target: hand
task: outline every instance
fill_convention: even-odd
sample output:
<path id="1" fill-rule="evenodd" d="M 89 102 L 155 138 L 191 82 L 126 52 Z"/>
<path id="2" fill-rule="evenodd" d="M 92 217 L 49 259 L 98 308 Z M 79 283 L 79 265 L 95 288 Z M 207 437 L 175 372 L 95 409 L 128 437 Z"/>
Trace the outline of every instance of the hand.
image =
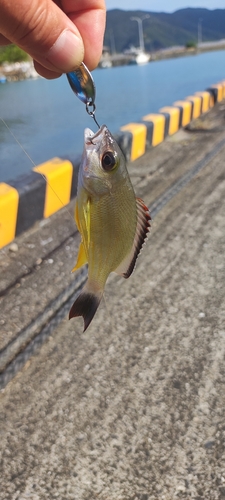
<path id="1" fill-rule="evenodd" d="M 35 67 L 38 73 L 46 78 L 57 78 L 64 72 L 68 72 L 77 68 L 83 60 L 90 70 L 94 69 L 97 65 L 101 56 L 105 24 L 105 0 L 5 0 L 0 0 L 0 46 L 14 43 L 24 50 L 33 58 Z"/>

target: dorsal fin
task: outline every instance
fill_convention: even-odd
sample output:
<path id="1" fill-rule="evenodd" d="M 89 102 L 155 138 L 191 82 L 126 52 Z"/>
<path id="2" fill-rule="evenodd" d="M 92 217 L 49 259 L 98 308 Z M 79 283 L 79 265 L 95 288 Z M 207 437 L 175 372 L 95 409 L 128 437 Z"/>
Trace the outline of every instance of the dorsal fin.
<path id="1" fill-rule="evenodd" d="M 115 271 L 117 274 L 121 275 L 125 278 L 128 278 L 132 273 L 134 269 L 137 258 L 141 250 L 146 238 L 149 231 L 151 217 L 148 208 L 144 203 L 142 199 L 136 197 L 137 215 L 137 222 L 136 231 L 132 248 L 130 253 L 126 257 Z"/>

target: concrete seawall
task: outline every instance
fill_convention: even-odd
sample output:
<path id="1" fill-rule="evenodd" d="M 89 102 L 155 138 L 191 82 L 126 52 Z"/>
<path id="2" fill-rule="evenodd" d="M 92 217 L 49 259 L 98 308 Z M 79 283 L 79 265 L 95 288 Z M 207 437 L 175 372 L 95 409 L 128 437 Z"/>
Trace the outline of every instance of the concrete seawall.
<path id="1" fill-rule="evenodd" d="M 0 183 L 0 249 L 9 244 L 20 234 L 28 229 L 36 222 L 53 214 L 69 203 L 76 193 L 77 183 L 77 176 L 80 158 L 73 163 L 67 159 L 54 158 L 36 167 L 28 174 L 8 183 Z M 186 126 L 192 121 L 208 111 L 218 102 L 225 98 L 225 80 L 212 85 L 204 91 L 198 92 L 179 101 L 174 102 L 172 106 L 167 106 L 160 109 L 158 113 L 144 115 L 139 123 L 130 123 L 121 127 L 120 131 L 115 136 L 128 161 L 133 161 L 145 154 L 147 150 L 158 145 L 167 137 L 175 133 L 181 128 Z"/>
<path id="2" fill-rule="evenodd" d="M 225 374 L 225 269 L 224 265 L 225 243 L 225 121 L 225 103 L 224 99 L 191 123 L 133 162 L 129 162 L 128 167 L 135 192 L 149 207 L 152 218 L 151 231 L 132 275 L 128 280 L 112 274 L 105 289 L 104 299 L 89 329 L 84 334 L 82 318 L 68 321 L 68 312 L 86 278 L 85 267 L 75 274 L 70 272 L 74 266 L 81 239 L 73 218 L 74 200 L 66 207 L 22 233 L 16 240 L 17 251 L 10 245 L 0 250 L 0 308 L 0 381 L 1 477 L 0 500 L 53 500 L 160 500 L 191 499 L 223 500 L 225 492 L 224 474 L 225 468 L 224 440 Z"/>

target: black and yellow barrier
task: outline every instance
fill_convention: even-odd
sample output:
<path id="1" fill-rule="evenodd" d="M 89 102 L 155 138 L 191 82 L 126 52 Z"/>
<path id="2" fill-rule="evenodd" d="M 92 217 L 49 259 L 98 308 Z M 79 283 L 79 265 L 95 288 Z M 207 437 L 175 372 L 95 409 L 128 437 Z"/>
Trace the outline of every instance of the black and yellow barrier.
<path id="1" fill-rule="evenodd" d="M 0 183 L 0 248 L 10 243 L 18 235 L 29 228 L 37 221 L 50 216 L 68 203 L 76 193 L 79 160 L 73 164 L 68 160 L 55 158 L 34 168 L 31 173 L 12 182 L 6 183 Z M 143 116 L 141 121 L 137 123 L 132 122 L 122 127 L 115 137 L 128 160 L 134 161 L 145 153 L 146 149 L 157 146 L 167 137 L 175 133 L 182 127 L 187 126 L 190 122 L 209 110 L 216 103 L 225 98 L 225 80 L 211 86 L 204 91 L 198 92 L 182 100 L 176 101 L 172 105 L 161 108 L 158 113 L 150 113 Z"/>
<path id="2" fill-rule="evenodd" d="M 15 237 L 29 228 L 37 221 L 48 217 L 66 205 L 76 193 L 77 185 L 77 179 L 79 163 L 73 165 L 69 160 L 65 160 L 58 158 L 54 158 L 36 167 L 29 174 L 9 183 L 0 183 L 0 248 L 1 248 L 12 242 Z"/>
<path id="3" fill-rule="evenodd" d="M 213 97 L 214 103 L 219 102 L 224 98 L 224 82 L 220 82 L 220 83 L 212 85 L 206 90 L 211 93 Z"/>
<path id="4" fill-rule="evenodd" d="M 201 99 L 201 113 L 204 113 L 208 111 L 214 104 L 213 98 L 211 93 L 207 91 L 202 91 L 204 92 L 196 92 L 195 95 L 200 97 Z"/>
<path id="5" fill-rule="evenodd" d="M 177 107 L 180 111 L 179 127 L 184 127 L 189 124 L 192 118 L 192 111 L 193 107 L 191 102 L 187 100 L 181 100 L 173 103 L 173 106 Z"/>
<path id="6" fill-rule="evenodd" d="M 192 95 L 194 96 L 190 96 L 186 97 L 186 100 L 190 101 L 192 104 L 192 119 L 194 119 L 198 118 L 201 114 L 201 112 L 202 100 L 200 96 Z"/>
<path id="7" fill-rule="evenodd" d="M 0 248 L 1 248 L 11 242 L 14 238 L 16 234 L 17 216 L 18 213 L 19 197 L 18 191 L 13 187 L 5 183 L 0 183 Z"/>
<path id="8" fill-rule="evenodd" d="M 220 83 L 223 87 L 223 98 L 225 98 L 225 80 Z"/>
<path id="9" fill-rule="evenodd" d="M 185 99 L 174 102 L 172 106 L 166 106 L 160 109 L 158 113 L 150 113 L 143 116 L 141 122 L 127 124 L 120 129 L 121 134 L 115 135 L 127 159 L 132 161 L 144 154 L 146 150 L 159 144 L 168 136 L 172 135 L 178 131 L 181 127 L 185 127 L 193 120 L 198 118 L 218 102 L 225 98 L 225 80 L 210 87 L 204 91 L 185 97 Z"/>
<path id="10" fill-rule="evenodd" d="M 132 138 L 130 156 L 130 160 L 133 161 L 144 154 L 145 153 L 146 143 L 147 129 L 145 125 L 146 124 L 136 123 L 130 123 L 120 128 L 122 129 L 119 129 L 123 132 L 129 132 L 132 134 Z"/>
<path id="11" fill-rule="evenodd" d="M 165 136 L 165 131 L 166 119 L 164 115 L 156 114 L 148 114 L 143 117 L 142 120 L 145 124 L 147 128 L 147 145 L 150 146 L 155 146 L 159 144 L 164 140 Z"/>
<path id="12" fill-rule="evenodd" d="M 71 191 L 73 171 L 73 166 L 71 162 L 67 160 L 62 161 L 58 158 L 55 158 L 38 166 L 32 170 L 45 177 L 46 180 L 44 208 L 43 213 L 44 218 L 48 217 L 57 211 L 64 206 L 68 204 L 71 198 Z"/>
<path id="13" fill-rule="evenodd" d="M 166 120 L 167 126 L 165 132 L 165 137 L 168 135 L 172 135 L 178 131 L 179 127 L 180 117 L 180 113 L 181 115 L 179 108 L 177 108 L 173 106 L 167 106 L 162 108 L 158 111 L 161 113 L 166 117 L 167 121 Z"/>

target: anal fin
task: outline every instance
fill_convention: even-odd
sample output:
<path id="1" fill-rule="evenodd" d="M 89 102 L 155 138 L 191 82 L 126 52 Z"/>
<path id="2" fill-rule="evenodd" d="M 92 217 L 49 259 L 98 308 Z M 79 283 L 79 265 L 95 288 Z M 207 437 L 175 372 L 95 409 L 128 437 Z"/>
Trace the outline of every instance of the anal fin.
<path id="1" fill-rule="evenodd" d="M 78 210 L 78 203 L 76 199 L 75 210 L 75 220 L 77 227 L 78 231 L 81 232 L 79 217 Z"/>
<path id="2" fill-rule="evenodd" d="M 81 241 L 78 252 L 77 261 L 74 267 L 71 272 L 73 272 L 75 271 L 87 263 L 87 259 L 85 249 L 82 241 Z"/>

